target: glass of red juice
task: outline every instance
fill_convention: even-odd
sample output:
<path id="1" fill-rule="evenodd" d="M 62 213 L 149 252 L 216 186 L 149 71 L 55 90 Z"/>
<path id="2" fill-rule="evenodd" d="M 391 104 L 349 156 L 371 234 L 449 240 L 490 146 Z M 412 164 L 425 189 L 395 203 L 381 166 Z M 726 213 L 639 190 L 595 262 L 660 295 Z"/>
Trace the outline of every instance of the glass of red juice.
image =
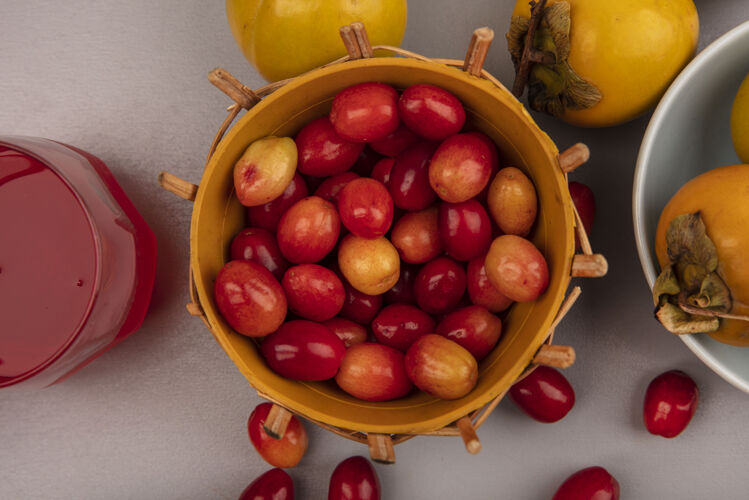
<path id="1" fill-rule="evenodd" d="M 0 389 L 41 388 L 61 381 L 139 328 L 146 314 L 153 286 L 156 262 L 156 243 L 154 235 L 103 162 L 94 156 L 72 146 L 41 138 L 0 136 Z"/>

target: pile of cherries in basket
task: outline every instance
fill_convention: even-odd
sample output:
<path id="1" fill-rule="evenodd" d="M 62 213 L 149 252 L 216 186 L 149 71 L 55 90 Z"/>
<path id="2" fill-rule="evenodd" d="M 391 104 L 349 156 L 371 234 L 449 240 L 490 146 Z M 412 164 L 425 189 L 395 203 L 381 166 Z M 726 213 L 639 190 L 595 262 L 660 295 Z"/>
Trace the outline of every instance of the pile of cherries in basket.
<path id="1" fill-rule="evenodd" d="M 294 139 L 269 137 L 252 142 L 234 168 L 236 195 L 247 208 L 248 229 L 242 230 L 231 243 L 231 261 L 218 273 L 214 295 L 221 314 L 236 331 L 250 337 L 263 337 L 260 348 L 271 370 L 296 380 L 334 380 L 353 397 L 374 401 L 395 399 L 409 393 L 414 385 L 438 398 L 458 398 L 470 392 L 477 380 L 477 363 L 491 352 L 501 336 L 502 322 L 498 316 L 515 301 L 534 301 L 548 285 L 548 269 L 543 256 L 527 238 L 536 219 L 537 201 L 534 185 L 517 167 L 500 168 L 495 144 L 481 132 L 463 131 L 465 112 L 457 97 L 432 85 L 414 85 L 401 93 L 382 83 L 364 83 L 345 89 L 336 96 L 330 114 L 308 123 Z M 304 425 L 293 415 L 284 436 L 270 436 L 263 425 L 272 405 L 263 402 L 250 416 L 248 427 L 251 442 L 263 458 L 274 467 L 247 486 L 240 499 L 293 499 L 293 480 L 282 468 L 295 467 L 308 449 Z M 643 415 L 648 431 L 672 438 L 686 427 L 697 405 L 697 388 L 688 376 L 673 370 L 656 378 L 647 390 Z M 560 420 L 574 407 L 575 392 L 562 373 L 541 365 L 511 388 L 508 396 L 533 419 L 548 423 Z M 380 487 L 374 467 L 363 457 L 350 457 L 339 464 L 330 478 L 329 499 L 380 500 Z M 553 500 L 619 498 L 619 483 L 602 467 L 590 467 L 574 473 L 558 488 Z M 592 192 L 583 184 L 570 182 L 571 196 L 588 232 L 595 212 Z"/>
<path id="2" fill-rule="evenodd" d="M 307 123 L 294 138 L 265 137 L 252 143 L 234 166 L 235 193 L 247 209 L 249 228 L 240 232 L 231 244 L 231 260 L 217 275 L 214 300 L 226 321 L 240 334 L 263 338 L 260 349 L 269 367 L 282 376 L 304 381 L 335 379 L 340 388 L 352 396 L 369 401 L 386 401 L 407 395 L 414 386 L 438 398 L 455 399 L 470 393 L 478 379 L 478 362 L 490 353 L 501 337 L 502 321 L 497 315 L 516 301 L 533 301 L 546 290 L 550 276 L 545 257 L 527 237 L 537 216 L 537 193 L 531 180 L 517 167 L 500 168 L 495 143 L 479 131 L 463 131 L 466 114 L 461 102 L 452 94 L 434 85 L 411 85 L 400 94 L 388 84 L 369 82 L 348 87 L 335 96 L 330 114 Z"/>

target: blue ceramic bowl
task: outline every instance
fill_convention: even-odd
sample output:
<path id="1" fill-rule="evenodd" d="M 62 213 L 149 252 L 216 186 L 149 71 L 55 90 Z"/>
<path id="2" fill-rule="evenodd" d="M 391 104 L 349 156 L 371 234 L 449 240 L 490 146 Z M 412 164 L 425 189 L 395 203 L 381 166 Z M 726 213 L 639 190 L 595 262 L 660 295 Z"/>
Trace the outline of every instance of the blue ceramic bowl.
<path id="1" fill-rule="evenodd" d="M 651 119 L 641 145 L 636 167 L 633 190 L 633 216 L 637 248 L 644 273 L 651 288 L 659 271 L 654 246 L 656 227 L 661 211 L 682 185 L 703 172 L 725 165 L 740 163 L 732 145 L 729 120 L 732 103 L 740 84 L 749 71 L 749 22 L 745 22 L 721 37 L 699 53 L 674 81 L 660 102 Z M 749 393 L 749 349 L 722 344 L 705 335 L 681 335 L 681 339 L 708 366 L 726 380 L 743 391 Z"/>

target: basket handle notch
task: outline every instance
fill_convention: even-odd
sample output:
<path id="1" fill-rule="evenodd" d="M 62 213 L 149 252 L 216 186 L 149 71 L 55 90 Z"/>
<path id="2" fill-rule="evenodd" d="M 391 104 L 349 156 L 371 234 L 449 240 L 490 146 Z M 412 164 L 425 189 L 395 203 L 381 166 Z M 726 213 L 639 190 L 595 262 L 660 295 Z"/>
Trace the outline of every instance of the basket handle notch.
<path id="1" fill-rule="evenodd" d="M 482 69 L 490 46 L 494 38 L 494 31 L 490 28 L 486 27 L 482 27 L 476 29 L 473 33 L 464 61 L 462 70 L 474 76 L 480 77 L 482 73 Z"/>
<path id="2" fill-rule="evenodd" d="M 351 60 L 358 59 L 370 58 L 374 56 L 374 52 L 369 40 L 364 24 L 360 22 L 356 22 L 343 26 L 338 30 Z"/>

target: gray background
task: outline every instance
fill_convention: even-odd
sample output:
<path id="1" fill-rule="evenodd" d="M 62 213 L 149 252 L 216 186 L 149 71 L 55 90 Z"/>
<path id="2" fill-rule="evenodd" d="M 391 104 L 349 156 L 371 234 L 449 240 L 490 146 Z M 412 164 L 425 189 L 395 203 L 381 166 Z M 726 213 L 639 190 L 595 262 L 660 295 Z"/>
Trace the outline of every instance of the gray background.
<path id="1" fill-rule="evenodd" d="M 55 138 L 87 150 L 105 160 L 154 230 L 159 242 L 158 276 L 152 305 L 142 330 L 62 384 L 39 392 L 0 394 L 0 499 L 235 499 L 250 481 L 270 467 L 255 453 L 246 435 L 246 418 L 259 399 L 198 319 L 187 316 L 188 233 L 191 205 L 159 189 L 155 175 L 164 169 L 197 183 L 208 147 L 230 101 L 207 82 L 206 75 L 214 66 L 224 66 L 251 88 L 265 83 L 243 59 L 229 32 L 222 2 L 173 0 L 90 1 L 0 0 L 0 134 L 23 134 Z M 396 447 L 396 466 L 377 466 L 386 498 L 548 499 L 568 474 L 588 465 L 601 464 L 616 476 L 627 499 L 747 499 L 749 399 L 702 365 L 678 339 L 663 332 L 652 319 L 649 292 L 637 259 L 631 224 L 631 184 L 637 151 L 648 116 L 622 126 L 600 130 L 577 129 L 539 116 L 538 121 L 562 149 L 581 139 L 591 146 L 592 161 L 571 177 L 591 185 L 599 201 L 593 247 L 608 256 L 611 269 L 606 279 L 585 281 L 582 298 L 558 330 L 558 340 L 575 346 L 579 361 L 565 372 L 578 394 L 576 406 L 562 422 L 546 426 L 528 418 L 508 402 L 503 402 L 479 431 L 484 450 L 476 457 L 467 454 L 458 438 L 417 438 Z M 485 66 L 509 87 L 513 73 L 503 38 L 513 1 L 410 0 L 408 29 L 402 46 L 428 56 L 462 58 L 473 28 L 488 24 L 498 34 Z M 701 391 L 701 403 L 689 428 L 673 441 L 649 435 L 643 427 L 641 413 L 643 393 L 653 376 L 672 368 L 684 369 L 696 379 Z M 366 454 L 366 448 L 309 426 L 310 448 L 300 465 L 292 470 L 299 499 L 325 499 L 330 474 L 338 461 L 355 454 Z M 701 23 L 700 48 L 749 17 L 749 4 L 744 0 L 697 0 Z"/>

